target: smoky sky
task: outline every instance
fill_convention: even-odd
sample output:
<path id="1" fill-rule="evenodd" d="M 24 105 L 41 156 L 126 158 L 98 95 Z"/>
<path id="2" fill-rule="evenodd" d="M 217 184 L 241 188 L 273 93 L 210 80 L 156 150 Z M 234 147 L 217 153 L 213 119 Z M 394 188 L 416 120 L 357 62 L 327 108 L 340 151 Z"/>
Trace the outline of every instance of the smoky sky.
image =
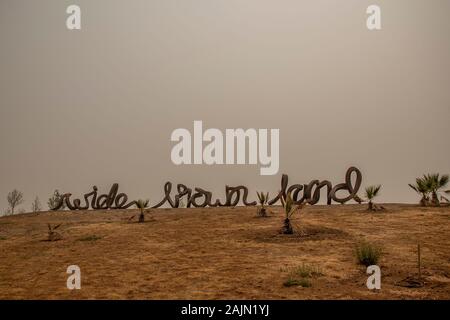
<path id="1" fill-rule="evenodd" d="M 152 205 L 162 199 L 165 180 L 211 189 L 217 197 L 223 197 L 225 185 L 248 185 L 253 195 L 256 190 L 275 192 L 280 188 L 281 173 L 288 173 L 291 183 L 304 183 L 314 179 L 328 179 L 335 183 L 343 182 L 347 167 L 356 166 L 363 172 L 363 185 L 382 184 L 380 202 L 414 202 L 419 199 L 407 185 L 420 175 L 429 172 L 450 173 L 448 122 L 450 118 L 450 1 L 398 0 L 394 1 L 366 0 L 205 0 L 63 1 L 0 0 L 0 210 L 7 209 L 6 194 L 15 187 L 24 192 L 26 202 L 19 207 L 29 211 L 32 199 L 38 195 L 45 209 L 48 196 L 56 189 L 79 196 L 96 184 L 105 193 L 114 181 L 132 198 L 150 198 Z M 178 128 L 193 130 L 193 120 L 202 120 L 205 128 L 275 128 L 280 129 L 280 169 L 276 176 L 260 176 L 259 165 L 174 165 L 170 159 L 172 131 Z M 366 27 L 366 9 L 371 3 L 381 6 L 382 30 L 369 32 Z M 81 7 L 81 31 L 69 31 L 66 27 L 66 7 L 74 3 Z"/>

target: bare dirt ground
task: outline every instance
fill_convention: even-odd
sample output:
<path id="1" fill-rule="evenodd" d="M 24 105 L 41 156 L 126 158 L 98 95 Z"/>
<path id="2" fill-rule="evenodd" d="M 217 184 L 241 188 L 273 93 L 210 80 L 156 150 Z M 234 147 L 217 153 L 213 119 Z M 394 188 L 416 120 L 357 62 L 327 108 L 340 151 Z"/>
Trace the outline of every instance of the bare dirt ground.
<path id="1" fill-rule="evenodd" d="M 45 212 L 4 217 L 0 218 L 0 299 L 450 299 L 450 207 L 420 208 L 416 206 L 386 204 L 387 212 L 368 213 L 363 205 L 309 206 L 294 220 L 303 235 L 282 235 L 278 233 L 283 219 L 281 207 L 270 207 L 271 215 L 267 218 L 256 217 L 256 208 L 152 209 L 147 211 L 145 223 L 128 222 L 127 218 L 138 212 L 136 210 L 59 212 Z M 381 259 L 382 288 L 376 292 L 368 290 L 365 284 L 368 276 L 364 267 L 357 264 L 353 253 L 355 244 L 362 239 L 382 245 L 384 254 Z M 322 275 L 311 278 L 311 287 L 294 286 L 286 287 L 282 284 L 289 278 L 290 270 L 307 263 L 320 269 Z M 423 276 L 426 284 L 420 288 L 409 288 L 398 284 L 402 279 L 417 275 L 417 241 L 422 243 Z M 68 290 L 66 286 L 68 265 L 78 265 L 81 269 L 81 290 Z M 44 241 L 47 236 L 47 223 L 63 223 L 59 229 L 64 239 L 52 242 Z"/>

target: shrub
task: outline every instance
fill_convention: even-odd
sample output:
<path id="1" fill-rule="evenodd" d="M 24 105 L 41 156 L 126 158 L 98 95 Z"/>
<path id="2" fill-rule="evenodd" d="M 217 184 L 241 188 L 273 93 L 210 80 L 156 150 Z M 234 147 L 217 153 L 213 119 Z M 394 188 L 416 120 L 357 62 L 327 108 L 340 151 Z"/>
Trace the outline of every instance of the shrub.
<path id="1" fill-rule="evenodd" d="M 408 184 L 412 189 L 420 195 L 421 195 L 420 205 L 423 206 L 427 206 L 430 202 L 430 196 L 431 188 L 430 181 L 429 181 L 424 178 L 418 178 L 420 177 L 416 178 L 416 182 L 414 186 L 413 184 Z"/>
<path id="2" fill-rule="evenodd" d="M 50 210 L 52 210 L 58 205 L 61 200 L 61 199 L 63 196 L 64 195 L 60 194 L 58 190 L 55 190 L 52 196 L 48 199 L 47 203 Z M 63 201 L 61 208 L 58 210 L 64 210 L 66 207 L 66 205 Z"/>
<path id="3" fill-rule="evenodd" d="M 357 244 L 355 250 L 355 255 L 359 264 L 361 264 L 367 267 L 367 266 L 374 265 L 378 264 L 380 258 L 382 254 L 382 251 L 380 247 L 374 244 L 364 241 Z"/>
<path id="4" fill-rule="evenodd" d="M 376 207 L 373 202 L 373 199 L 378 196 L 379 192 L 381 188 L 381 185 L 375 185 L 377 186 L 372 186 L 366 187 L 365 192 L 366 199 L 368 200 L 368 210 L 371 211 L 376 211 Z"/>
<path id="5" fill-rule="evenodd" d="M 439 198 L 438 195 L 442 188 L 443 188 L 448 184 L 449 180 L 449 175 L 432 174 L 428 174 L 428 175 L 424 177 L 430 181 L 429 183 L 431 187 L 431 204 L 435 206 L 439 206 L 440 204 Z"/>
<path id="6" fill-rule="evenodd" d="M 57 229 L 62 225 L 60 224 L 53 226 L 49 223 L 48 224 L 48 241 L 57 241 L 62 239 L 62 238 L 61 234 L 55 231 Z"/>
<path id="7" fill-rule="evenodd" d="M 442 175 L 435 173 L 433 174 L 425 174 L 420 178 L 416 178 L 416 185 L 410 184 L 409 185 L 412 189 L 422 196 L 420 203 L 421 206 L 425 206 L 429 205 L 438 206 L 440 205 L 439 195 L 443 188 L 448 184 L 449 180 L 449 175 Z M 445 197 L 441 196 L 441 199 L 448 201 Z"/>
<path id="8" fill-rule="evenodd" d="M 260 206 L 258 207 L 257 211 L 257 215 L 261 217 L 265 217 L 267 216 L 266 207 L 265 207 L 268 201 L 269 197 L 269 193 L 257 192 L 257 194 Z"/>
<path id="9" fill-rule="evenodd" d="M 293 234 L 294 232 L 291 222 L 293 215 L 300 211 L 305 205 L 305 203 L 297 204 L 296 203 L 292 198 L 290 193 L 289 192 L 286 196 L 282 196 L 281 198 L 281 202 L 284 210 L 285 216 L 282 229 L 281 228 L 281 233 L 286 234 Z"/>
<path id="10" fill-rule="evenodd" d="M 138 222 L 141 223 L 143 223 L 145 220 L 144 210 L 149 206 L 149 201 L 148 199 L 144 200 L 140 199 L 136 201 L 136 207 L 140 209 L 140 213 Z"/>
<path id="11" fill-rule="evenodd" d="M 31 207 L 31 212 L 35 212 L 34 213 L 42 210 L 42 209 L 39 198 L 37 196 L 33 201 Z"/>

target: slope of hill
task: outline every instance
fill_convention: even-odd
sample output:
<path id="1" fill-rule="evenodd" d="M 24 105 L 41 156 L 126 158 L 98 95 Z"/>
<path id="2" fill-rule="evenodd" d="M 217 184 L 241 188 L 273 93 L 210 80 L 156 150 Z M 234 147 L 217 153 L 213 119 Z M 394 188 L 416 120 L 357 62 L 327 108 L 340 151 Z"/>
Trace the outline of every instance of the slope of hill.
<path id="1" fill-rule="evenodd" d="M 46 212 L 0 217 L 0 299 L 275 299 L 450 299 L 450 208 L 420 208 L 409 205 L 386 204 L 387 212 L 367 213 L 364 205 L 307 206 L 295 220 L 299 235 L 282 235 L 278 233 L 284 219 L 281 207 L 271 207 L 269 218 L 258 218 L 254 207 L 179 209 L 151 209 L 146 212 L 146 223 L 129 222 L 128 217 L 137 214 L 136 210 L 60 212 Z M 366 286 L 366 268 L 357 264 L 353 253 L 355 245 L 361 239 L 382 245 L 383 255 L 379 263 L 382 274 L 381 291 L 369 291 Z M 319 271 L 309 278 L 309 286 L 296 285 L 288 287 L 283 285 L 294 270 L 305 265 Z M 422 245 L 422 273 L 426 284 L 420 288 L 407 288 L 402 280 L 417 275 L 417 244 L 419 240 Z M 81 290 L 67 290 L 66 283 L 68 275 L 66 271 L 69 265 L 78 265 L 81 270 Z M 46 241 L 48 224 L 62 224 L 58 230 L 62 236 L 62 240 L 50 242 Z"/>

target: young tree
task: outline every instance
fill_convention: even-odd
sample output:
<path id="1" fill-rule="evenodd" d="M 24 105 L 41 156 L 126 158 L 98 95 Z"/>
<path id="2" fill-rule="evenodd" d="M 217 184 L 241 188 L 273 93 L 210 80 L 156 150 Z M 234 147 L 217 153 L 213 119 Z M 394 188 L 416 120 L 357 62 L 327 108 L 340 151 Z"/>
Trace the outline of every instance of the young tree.
<path id="1" fill-rule="evenodd" d="M 57 241 L 62 239 L 62 238 L 61 234 L 55 231 L 57 229 L 62 225 L 60 224 L 53 226 L 49 223 L 48 224 L 48 241 Z"/>
<path id="2" fill-rule="evenodd" d="M 290 193 L 289 192 L 286 196 L 282 196 L 281 198 L 281 202 L 284 210 L 285 216 L 284 222 L 281 231 L 284 234 L 293 234 L 294 232 L 291 222 L 293 215 L 298 212 L 305 206 L 305 203 L 301 203 L 300 205 L 295 204 L 295 203 L 292 198 Z"/>
<path id="3" fill-rule="evenodd" d="M 24 200 L 23 197 L 23 193 L 15 189 L 9 193 L 7 197 L 7 200 L 10 207 L 11 214 L 14 214 L 14 210 L 18 205 L 22 204 Z"/>
<path id="4" fill-rule="evenodd" d="M 447 185 L 449 181 L 449 177 L 448 175 L 444 175 L 440 176 L 440 174 L 435 173 L 437 174 L 429 174 L 424 176 L 430 186 L 431 195 L 432 195 L 431 199 L 431 203 L 436 206 L 439 206 L 440 204 L 438 193 Z"/>
<path id="5" fill-rule="evenodd" d="M 140 209 L 140 213 L 138 222 L 141 223 L 142 223 L 145 221 L 145 217 L 144 212 L 145 208 L 147 208 L 149 204 L 149 199 L 145 200 L 140 199 L 136 201 L 136 207 Z"/>
<path id="6" fill-rule="evenodd" d="M 370 186 L 365 189 L 365 195 L 368 201 L 368 210 L 372 211 L 376 211 L 376 209 L 374 205 L 373 200 L 378 195 L 381 188 L 381 185 L 376 185 L 378 186 Z"/>
<path id="7" fill-rule="evenodd" d="M 56 189 L 51 197 L 49 198 L 47 203 L 50 210 L 51 210 L 56 207 L 56 206 L 59 202 L 62 196 L 57 189 Z M 66 207 L 65 203 L 63 203 L 62 208 L 61 206 L 60 210 L 64 210 Z"/>
<path id="8" fill-rule="evenodd" d="M 37 212 L 42 210 L 41 204 L 38 197 L 36 197 L 32 203 L 31 207 L 31 211 L 33 212 Z"/>
<path id="9" fill-rule="evenodd" d="M 266 217 L 267 215 L 266 209 L 265 207 L 268 201 L 269 197 L 269 193 L 257 192 L 257 194 L 260 206 L 258 207 L 257 212 L 258 216 L 262 217 Z"/>
<path id="10" fill-rule="evenodd" d="M 424 178 L 416 178 L 416 183 L 415 185 L 411 184 L 408 184 L 412 189 L 422 196 L 420 203 L 421 206 L 426 206 L 430 203 L 430 199 L 429 194 L 430 196 L 431 188 L 430 181 Z"/>

